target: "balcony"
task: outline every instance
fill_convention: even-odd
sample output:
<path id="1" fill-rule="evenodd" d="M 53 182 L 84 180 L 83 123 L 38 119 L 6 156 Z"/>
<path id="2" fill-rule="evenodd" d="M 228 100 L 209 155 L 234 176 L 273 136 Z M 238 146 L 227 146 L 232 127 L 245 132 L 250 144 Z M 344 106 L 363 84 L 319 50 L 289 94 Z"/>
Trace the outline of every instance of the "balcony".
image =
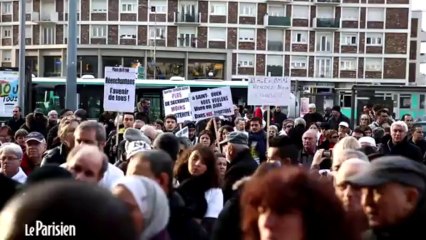
<path id="1" fill-rule="evenodd" d="M 319 5 L 337 5 L 341 3 L 341 0 L 314 0 L 315 3 Z"/>
<path id="2" fill-rule="evenodd" d="M 38 19 L 35 20 L 35 22 L 44 23 L 54 23 L 58 22 L 58 12 L 52 12 L 48 13 L 42 13 L 40 14 Z"/>
<path id="3" fill-rule="evenodd" d="M 277 3 L 281 4 L 290 3 L 294 0 L 266 0 L 267 3 Z"/>
<path id="4" fill-rule="evenodd" d="M 287 28 L 291 27 L 291 21 L 290 17 L 280 16 L 271 16 L 265 15 L 264 19 L 264 23 L 265 27 L 272 28 Z"/>
<path id="5" fill-rule="evenodd" d="M 199 25 L 200 23 L 200 13 L 187 13 L 175 12 L 174 17 L 174 22 L 175 24 L 184 25 Z"/>
<path id="6" fill-rule="evenodd" d="M 314 28 L 325 29 L 336 29 L 340 28 L 340 19 L 336 18 L 314 18 L 313 26 Z"/>
<path id="7" fill-rule="evenodd" d="M 283 50 L 283 42 L 281 41 L 268 41 L 268 46 L 267 50 L 270 51 L 278 51 L 282 52 Z"/>

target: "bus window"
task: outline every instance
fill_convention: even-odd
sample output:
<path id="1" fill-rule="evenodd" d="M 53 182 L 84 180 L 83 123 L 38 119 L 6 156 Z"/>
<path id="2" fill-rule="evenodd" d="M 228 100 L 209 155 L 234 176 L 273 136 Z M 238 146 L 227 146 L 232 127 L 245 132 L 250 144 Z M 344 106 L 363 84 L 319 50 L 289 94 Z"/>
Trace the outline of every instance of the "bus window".
<path id="1" fill-rule="evenodd" d="M 399 100 L 400 98 L 400 108 L 409 108 L 407 109 L 411 108 L 411 95 L 409 94 L 401 94 Z"/>

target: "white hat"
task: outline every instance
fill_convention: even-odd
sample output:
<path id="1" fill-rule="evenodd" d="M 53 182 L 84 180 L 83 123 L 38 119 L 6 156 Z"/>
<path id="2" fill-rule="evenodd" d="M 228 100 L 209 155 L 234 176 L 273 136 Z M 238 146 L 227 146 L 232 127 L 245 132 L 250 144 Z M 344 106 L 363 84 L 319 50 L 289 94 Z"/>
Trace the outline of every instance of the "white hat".
<path id="1" fill-rule="evenodd" d="M 361 137 L 358 141 L 361 145 L 362 146 L 366 145 L 367 146 L 376 147 L 376 142 L 374 138 L 366 136 L 367 137 Z"/>
<path id="2" fill-rule="evenodd" d="M 339 126 L 343 126 L 344 127 L 349 128 L 349 124 L 346 122 L 343 121 L 339 123 Z"/>
<path id="3" fill-rule="evenodd" d="M 313 103 L 312 103 L 308 105 L 308 108 L 311 109 L 313 108 L 316 109 L 316 105 Z"/>
<path id="4" fill-rule="evenodd" d="M 147 150 L 151 150 L 151 147 L 146 142 L 142 141 L 135 141 L 131 142 L 126 142 L 125 148 L 126 152 L 126 158 L 129 159 L 136 154 Z"/>

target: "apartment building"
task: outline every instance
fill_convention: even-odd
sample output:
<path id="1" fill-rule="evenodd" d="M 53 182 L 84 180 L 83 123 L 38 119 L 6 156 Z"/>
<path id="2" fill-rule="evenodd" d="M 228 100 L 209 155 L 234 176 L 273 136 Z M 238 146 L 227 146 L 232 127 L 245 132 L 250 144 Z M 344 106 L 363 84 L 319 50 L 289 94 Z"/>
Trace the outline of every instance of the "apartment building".
<path id="1" fill-rule="evenodd" d="M 426 32 L 422 29 L 423 15 L 423 11 L 413 11 L 411 21 L 411 35 L 410 52 L 409 75 L 409 83 L 413 85 L 426 85 L 426 74 L 420 72 L 421 64 L 426 64 L 426 53 L 421 52 L 421 45 L 426 43 Z"/>
<path id="2" fill-rule="evenodd" d="M 189 79 L 221 79 L 244 80 L 251 76 L 289 76 L 303 85 L 323 85 L 331 87 L 347 87 L 354 83 L 377 83 L 406 84 L 409 79 L 409 54 L 410 34 L 412 27 L 410 5 L 410 0 L 217 0 L 208 1 L 187 0 L 78 0 L 78 75 L 92 75 L 98 78 L 103 77 L 103 67 L 114 65 L 132 66 L 140 65 L 146 68 L 146 78 L 168 79 L 173 76 L 180 76 Z M 66 76 L 67 10 L 68 0 L 26 0 L 27 16 L 26 29 L 27 61 L 36 76 L 57 77 Z M 3 66 L 18 66 L 18 1 L 2 1 L 0 5 L 1 19 L 1 62 Z"/>

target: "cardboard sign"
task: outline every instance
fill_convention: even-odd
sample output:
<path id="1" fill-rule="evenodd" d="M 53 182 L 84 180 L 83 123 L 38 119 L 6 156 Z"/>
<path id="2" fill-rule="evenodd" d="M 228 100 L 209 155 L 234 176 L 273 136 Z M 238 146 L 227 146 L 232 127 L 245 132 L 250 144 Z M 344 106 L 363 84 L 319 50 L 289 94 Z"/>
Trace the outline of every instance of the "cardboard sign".
<path id="1" fill-rule="evenodd" d="M 290 105 L 291 82 L 288 77 L 252 77 L 249 79 L 248 90 L 248 105 L 257 106 L 286 106 Z"/>
<path id="2" fill-rule="evenodd" d="M 0 117 L 12 117 L 13 113 L 13 108 L 18 105 L 18 101 L 19 71 L 0 71 Z"/>
<path id="3" fill-rule="evenodd" d="M 127 112 L 134 112 L 135 106 L 135 95 L 137 70 L 136 68 L 120 67 L 105 67 L 104 99 L 104 111 Z"/>
<path id="4" fill-rule="evenodd" d="M 175 133 L 175 136 L 178 137 L 184 137 L 189 138 L 189 131 L 188 127 L 186 127 L 182 129 Z"/>
<path id="5" fill-rule="evenodd" d="M 189 86 L 184 86 L 186 87 L 181 87 L 170 89 L 163 90 L 163 96 L 165 112 L 165 115 L 169 115 L 172 114 L 176 116 L 178 123 L 182 123 L 186 121 L 192 121 L 191 109 L 190 102 L 189 98 L 191 93 Z"/>
<path id="6" fill-rule="evenodd" d="M 223 88 L 208 89 L 208 90 L 191 93 L 191 98 L 190 96 L 191 103 L 192 115 L 194 120 L 197 121 L 213 117 L 226 116 L 230 116 L 234 114 L 233 107 L 232 96 L 231 92 L 230 87 L 221 87 Z"/>

